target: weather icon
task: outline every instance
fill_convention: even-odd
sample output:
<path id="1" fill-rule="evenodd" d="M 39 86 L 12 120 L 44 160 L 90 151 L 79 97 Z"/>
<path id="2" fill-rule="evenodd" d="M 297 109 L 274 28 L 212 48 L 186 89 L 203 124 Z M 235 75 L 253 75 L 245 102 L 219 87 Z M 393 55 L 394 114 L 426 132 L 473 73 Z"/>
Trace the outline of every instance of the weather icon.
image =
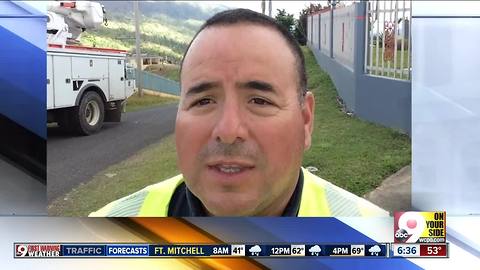
<path id="1" fill-rule="evenodd" d="M 250 253 L 255 256 L 259 256 L 259 254 L 262 250 L 260 246 L 258 245 L 254 245 L 256 246 L 252 246 L 249 250 Z"/>
<path id="2" fill-rule="evenodd" d="M 377 245 L 372 246 L 369 250 L 368 250 L 372 256 L 373 255 L 378 256 L 381 251 L 381 248 Z"/>
<path id="3" fill-rule="evenodd" d="M 321 250 L 320 246 L 316 245 L 311 247 L 310 246 L 309 251 L 310 253 L 315 256 L 319 256 L 319 255 L 321 251 Z"/>

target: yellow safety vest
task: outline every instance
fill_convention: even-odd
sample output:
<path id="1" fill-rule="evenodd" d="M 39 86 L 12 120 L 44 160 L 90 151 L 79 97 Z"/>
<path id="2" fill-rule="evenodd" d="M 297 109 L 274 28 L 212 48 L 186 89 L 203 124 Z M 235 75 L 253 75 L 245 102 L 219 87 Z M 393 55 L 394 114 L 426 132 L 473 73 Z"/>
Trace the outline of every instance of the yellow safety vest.
<path id="1" fill-rule="evenodd" d="M 298 217 L 357 216 L 388 216 L 388 212 L 370 202 L 328 182 L 302 168 L 304 177 L 304 181 Z M 168 216 L 168 211 L 170 200 L 175 190 L 184 180 L 182 174 L 156 184 L 151 185 L 139 191 L 110 203 L 99 210 L 90 214 L 91 217 L 164 217 Z"/>

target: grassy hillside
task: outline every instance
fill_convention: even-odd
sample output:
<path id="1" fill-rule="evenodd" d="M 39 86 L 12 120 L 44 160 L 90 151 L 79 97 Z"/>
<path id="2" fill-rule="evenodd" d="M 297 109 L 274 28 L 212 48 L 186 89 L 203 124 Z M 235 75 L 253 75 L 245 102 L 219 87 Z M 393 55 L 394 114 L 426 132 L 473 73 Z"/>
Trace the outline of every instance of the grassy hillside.
<path id="1" fill-rule="evenodd" d="M 223 8 L 221 6 L 210 8 L 205 8 L 195 3 L 155 2 L 140 2 L 141 24 L 141 49 L 142 53 L 152 56 L 165 56 L 176 61 L 180 60 L 189 42 L 204 20 Z M 104 25 L 97 30 L 85 32 L 81 38 L 82 45 L 120 49 L 127 50 L 133 53 L 135 49 L 135 32 L 133 5 L 130 1 L 101 1 L 105 6 L 107 13 L 108 25 Z"/>

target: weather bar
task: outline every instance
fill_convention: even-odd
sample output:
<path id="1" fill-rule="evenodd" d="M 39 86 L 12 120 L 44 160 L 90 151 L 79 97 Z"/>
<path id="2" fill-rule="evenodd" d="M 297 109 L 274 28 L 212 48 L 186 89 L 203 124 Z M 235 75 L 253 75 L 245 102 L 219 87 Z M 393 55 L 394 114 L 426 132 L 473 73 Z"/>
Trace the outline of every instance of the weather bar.
<path id="1" fill-rule="evenodd" d="M 352 258 L 357 257 L 383 258 L 396 257 L 447 257 L 447 244 L 392 244 L 386 243 L 368 244 L 259 244 L 252 243 L 248 244 L 203 244 L 199 245 L 193 244 L 116 244 L 72 243 L 14 243 L 14 258 L 100 258 L 123 257 L 137 258 L 144 257 L 256 257 L 309 257 L 313 258 L 324 257 L 333 257 L 337 258 L 346 257 Z"/>
<path id="2" fill-rule="evenodd" d="M 448 243 L 434 244 L 399 244 L 395 243 L 391 245 L 391 257 L 416 258 L 433 258 L 437 257 L 444 258 L 448 258 Z"/>

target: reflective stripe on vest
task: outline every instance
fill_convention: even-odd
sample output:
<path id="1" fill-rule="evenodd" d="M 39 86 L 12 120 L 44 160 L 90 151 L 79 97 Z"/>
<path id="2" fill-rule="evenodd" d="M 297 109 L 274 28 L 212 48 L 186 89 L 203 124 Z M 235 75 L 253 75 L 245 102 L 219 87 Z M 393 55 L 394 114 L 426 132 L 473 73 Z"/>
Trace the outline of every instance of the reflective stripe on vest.
<path id="1" fill-rule="evenodd" d="M 177 186 L 183 182 L 183 175 L 178 175 L 153 185 L 148 186 L 145 188 L 132 194 L 112 202 L 97 211 L 90 214 L 89 217 L 133 217 L 137 216 L 150 217 L 164 217 L 168 216 L 168 206 L 171 198 Z"/>
<path id="2" fill-rule="evenodd" d="M 304 176 L 304 182 L 298 217 L 339 216 L 388 216 L 388 212 L 373 204 L 316 176 L 302 168 Z M 164 217 L 168 216 L 168 208 L 170 200 L 175 190 L 183 181 L 182 174 L 156 184 L 147 187 L 135 193 L 111 203 L 99 210 L 90 214 L 90 216 L 127 216 Z"/>
<path id="3" fill-rule="evenodd" d="M 388 212 L 372 203 L 329 182 L 317 176 L 302 168 L 304 176 L 304 186 L 302 192 L 302 197 L 298 217 L 310 217 L 333 216 L 337 217 L 344 216 L 389 216 Z"/>

